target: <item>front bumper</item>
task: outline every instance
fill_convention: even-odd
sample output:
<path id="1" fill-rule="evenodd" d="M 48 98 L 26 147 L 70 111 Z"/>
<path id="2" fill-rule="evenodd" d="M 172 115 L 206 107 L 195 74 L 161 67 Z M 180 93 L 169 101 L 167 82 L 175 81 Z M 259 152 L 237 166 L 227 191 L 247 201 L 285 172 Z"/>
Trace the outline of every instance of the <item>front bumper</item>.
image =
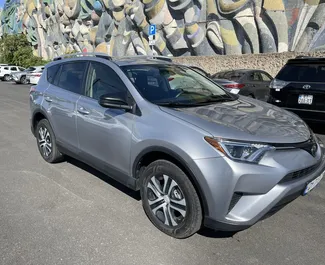
<path id="1" fill-rule="evenodd" d="M 264 157 L 259 165 L 255 165 L 242 163 L 237 163 L 226 158 L 213 158 L 209 159 L 195 160 L 195 164 L 200 171 L 195 174 L 202 174 L 197 180 L 204 195 L 207 206 L 204 223 L 208 227 L 218 230 L 227 231 L 237 231 L 245 229 L 253 225 L 263 218 L 300 196 L 308 183 L 323 173 L 325 169 L 325 161 L 324 150 L 319 146 L 318 151 L 315 158 L 303 150 L 295 150 L 277 151 Z"/>

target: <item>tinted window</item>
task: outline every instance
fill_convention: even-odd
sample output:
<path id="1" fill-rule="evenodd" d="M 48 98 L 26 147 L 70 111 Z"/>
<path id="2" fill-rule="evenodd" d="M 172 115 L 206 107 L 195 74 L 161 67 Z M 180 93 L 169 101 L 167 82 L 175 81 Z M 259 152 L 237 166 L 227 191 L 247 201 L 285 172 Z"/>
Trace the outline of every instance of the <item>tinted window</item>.
<path id="1" fill-rule="evenodd" d="M 92 62 L 90 65 L 89 73 L 87 79 L 85 91 L 85 95 L 92 98 L 98 100 L 101 95 L 108 94 L 114 97 L 120 97 L 126 101 L 127 89 L 124 84 L 114 70 L 108 66 L 102 63 Z"/>
<path id="2" fill-rule="evenodd" d="M 258 72 L 254 72 L 250 74 L 249 79 L 251 81 L 262 81 L 261 78 L 260 74 Z"/>
<path id="3" fill-rule="evenodd" d="M 19 67 L 20 72 L 21 71 L 24 71 L 25 69 L 21 67 Z"/>
<path id="4" fill-rule="evenodd" d="M 61 66 L 60 74 L 59 77 L 57 85 L 58 86 L 62 88 L 78 94 L 82 94 L 83 86 L 83 80 L 87 65 L 87 63 L 85 62 L 73 62 L 71 63 L 66 63 Z"/>
<path id="5" fill-rule="evenodd" d="M 49 67 L 47 70 L 47 79 L 49 83 L 54 84 L 54 81 L 59 69 L 60 69 L 60 65 L 56 65 Z"/>
<path id="6" fill-rule="evenodd" d="M 8 67 L 4 67 L 5 70 L 9 70 L 9 68 Z"/>
<path id="7" fill-rule="evenodd" d="M 31 72 L 29 71 L 33 71 L 37 68 L 31 67 L 30 67 L 25 70 Z"/>
<path id="8" fill-rule="evenodd" d="M 286 64 L 279 73 L 276 78 L 280 80 L 286 81 L 307 82 L 325 82 L 325 65 L 315 64 Z"/>
<path id="9" fill-rule="evenodd" d="M 191 105 L 198 104 L 204 104 L 223 99 L 229 98 L 226 92 L 217 85 L 195 71 L 185 66 L 173 65 L 132 65 L 130 66 L 123 66 L 122 68 L 125 72 L 141 95 L 146 99 L 157 104 L 167 104 L 171 103 L 174 104 L 178 103 Z"/>
<path id="10" fill-rule="evenodd" d="M 245 74 L 241 72 L 237 72 L 231 71 L 233 72 L 229 72 L 224 75 L 223 78 L 237 82 L 238 81 L 242 78 Z"/>
<path id="11" fill-rule="evenodd" d="M 17 67 L 11 67 L 10 71 L 11 70 L 12 71 L 16 71 L 17 69 Z"/>

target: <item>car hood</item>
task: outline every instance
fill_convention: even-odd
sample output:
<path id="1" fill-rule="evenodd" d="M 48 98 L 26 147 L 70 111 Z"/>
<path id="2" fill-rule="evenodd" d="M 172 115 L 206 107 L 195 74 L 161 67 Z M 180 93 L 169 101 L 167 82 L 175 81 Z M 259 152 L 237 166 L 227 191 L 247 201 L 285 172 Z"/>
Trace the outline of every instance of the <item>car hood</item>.
<path id="1" fill-rule="evenodd" d="M 269 143 L 297 143 L 307 141 L 310 137 L 310 131 L 308 126 L 296 115 L 277 107 L 261 101 L 240 96 L 237 100 L 190 108 L 173 108 L 161 107 L 162 111 L 186 121 L 206 131 L 215 137 L 219 137 L 236 140 L 255 141 Z"/>

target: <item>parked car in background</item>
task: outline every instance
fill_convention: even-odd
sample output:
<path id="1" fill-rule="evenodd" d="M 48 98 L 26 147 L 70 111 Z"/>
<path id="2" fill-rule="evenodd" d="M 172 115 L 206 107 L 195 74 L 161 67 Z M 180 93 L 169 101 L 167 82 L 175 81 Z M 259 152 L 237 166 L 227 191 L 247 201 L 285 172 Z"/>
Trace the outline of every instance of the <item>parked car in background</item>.
<path id="1" fill-rule="evenodd" d="M 35 72 L 37 71 L 33 72 L 32 72 L 27 75 L 27 79 L 30 84 L 34 85 L 38 84 L 39 79 L 40 80 L 44 67 L 42 70 Z"/>
<path id="2" fill-rule="evenodd" d="M 225 79 L 220 79 L 213 77 L 216 75 L 212 75 L 208 73 L 199 67 L 195 66 L 190 66 L 191 68 L 192 69 L 209 78 L 218 84 L 227 89 L 232 93 L 234 94 L 238 94 L 240 90 L 241 87 L 242 89 L 242 85 L 236 82 Z"/>
<path id="3" fill-rule="evenodd" d="M 244 86 L 243 84 L 237 83 L 237 82 L 226 79 L 219 79 L 213 78 L 213 79 L 216 83 L 229 90 L 230 92 L 234 94 L 238 94 L 240 91 Z"/>
<path id="4" fill-rule="evenodd" d="M 217 73 L 210 78 L 215 79 L 213 80 L 220 79 L 225 79 L 236 82 L 232 84 L 236 89 L 240 89 L 239 94 L 242 95 L 266 101 L 269 93 L 269 88 L 270 82 L 274 79 L 270 74 L 266 72 L 261 70 L 247 69 L 238 69 L 234 70 L 225 71 Z"/>
<path id="5" fill-rule="evenodd" d="M 30 73 L 39 72 L 43 70 L 44 68 L 44 66 L 33 66 L 29 67 L 23 71 L 14 73 L 12 73 L 12 77 L 13 81 L 14 81 L 18 84 L 26 84 L 30 81 L 27 79 L 27 75 Z"/>
<path id="6" fill-rule="evenodd" d="M 0 79 L 3 81 L 10 81 L 12 78 L 12 74 L 15 73 L 26 70 L 25 69 L 25 68 L 17 66 L 9 65 L 5 66 L 0 66 Z"/>
<path id="7" fill-rule="evenodd" d="M 306 121 L 325 123 L 325 58 L 301 57 L 298 58 L 289 60 L 283 68 L 279 72 L 271 83 L 270 86 L 270 94 L 268 100 L 268 102 L 277 106 L 282 107 L 297 114 Z"/>

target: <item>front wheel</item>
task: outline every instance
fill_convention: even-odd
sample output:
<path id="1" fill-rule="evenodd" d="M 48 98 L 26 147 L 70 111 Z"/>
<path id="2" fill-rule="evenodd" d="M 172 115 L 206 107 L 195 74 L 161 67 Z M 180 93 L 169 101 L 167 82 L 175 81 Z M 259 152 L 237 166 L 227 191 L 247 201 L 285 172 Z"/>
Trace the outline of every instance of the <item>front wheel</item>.
<path id="1" fill-rule="evenodd" d="M 189 237 L 197 232 L 201 228 L 202 222 L 202 210 L 199 197 L 192 183 L 181 169 L 171 162 L 164 160 L 157 160 L 149 165 L 142 174 L 141 179 L 141 197 L 144 210 L 150 220 L 159 230 L 172 237 L 181 239 Z"/>

